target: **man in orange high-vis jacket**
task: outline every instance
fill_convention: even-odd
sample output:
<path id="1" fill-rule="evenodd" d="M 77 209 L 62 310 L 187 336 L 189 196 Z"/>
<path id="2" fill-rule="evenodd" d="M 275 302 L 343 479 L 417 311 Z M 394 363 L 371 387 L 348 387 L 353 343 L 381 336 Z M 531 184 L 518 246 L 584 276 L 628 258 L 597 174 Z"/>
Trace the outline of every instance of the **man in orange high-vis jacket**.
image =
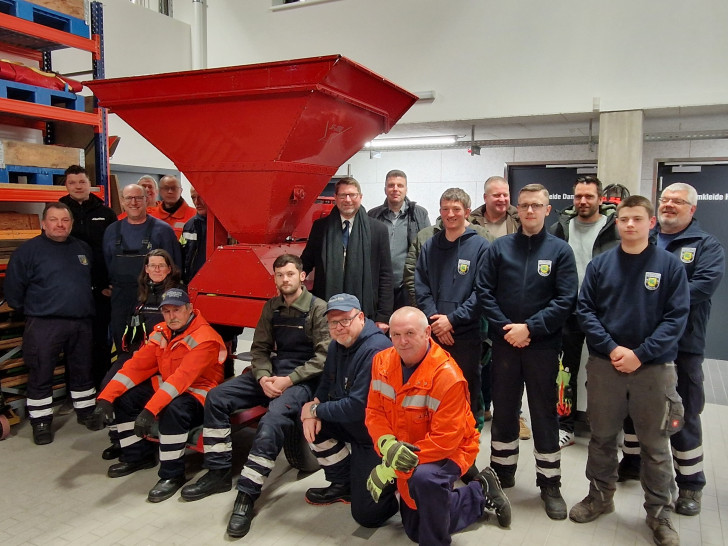
<path id="1" fill-rule="evenodd" d="M 149 492 L 148 501 L 160 502 L 172 496 L 186 482 L 183 456 L 189 430 L 203 423 L 205 397 L 210 390 L 223 380 L 223 365 L 226 355 L 225 345 L 220 337 L 192 305 L 186 292 L 178 287 L 165 292 L 160 306 L 165 322 L 157 324 L 148 342 L 128 360 L 97 398 L 97 405 L 88 428 L 99 429 L 113 421 L 117 424 L 122 452 L 120 462 L 108 468 L 108 477 L 116 478 L 157 465 L 154 444 L 144 438 L 151 434 L 155 420 L 159 420 L 159 481 Z"/>
<path id="2" fill-rule="evenodd" d="M 510 525 L 510 505 L 493 470 L 487 467 L 469 484 L 454 491 L 453 484 L 474 464 L 479 448 L 479 437 L 470 408 L 467 383 L 461 371 L 449 354 L 430 338 L 431 329 L 424 313 L 414 307 L 402 307 L 391 316 L 389 333 L 394 347 L 380 352 L 374 357 L 371 383 L 366 412 L 366 425 L 383 462 L 372 471 L 366 486 L 376 501 L 387 482 L 396 481 L 401 497 L 400 508 L 404 530 L 410 539 L 421 544 L 450 544 L 452 533 L 462 530 L 482 516 L 486 508 L 495 510 L 501 527 Z"/>

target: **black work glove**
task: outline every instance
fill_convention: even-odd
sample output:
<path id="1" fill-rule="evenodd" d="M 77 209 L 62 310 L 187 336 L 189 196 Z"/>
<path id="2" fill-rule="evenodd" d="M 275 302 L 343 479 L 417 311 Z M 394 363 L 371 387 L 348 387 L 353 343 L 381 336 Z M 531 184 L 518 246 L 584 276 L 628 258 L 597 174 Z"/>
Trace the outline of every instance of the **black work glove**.
<path id="1" fill-rule="evenodd" d="M 155 421 L 155 417 L 153 413 L 147 409 L 143 409 L 136 419 L 134 425 L 134 434 L 141 438 L 151 435 L 153 425 Z"/>
<path id="2" fill-rule="evenodd" d="M 102 430 L 105 426 L 113 423 L 114 410 L 112 404 L 106 400 L 97 400 L 95 408 L 91 415 L 87 418 L 86 423 L 87 429 L 95 431 Z"/>

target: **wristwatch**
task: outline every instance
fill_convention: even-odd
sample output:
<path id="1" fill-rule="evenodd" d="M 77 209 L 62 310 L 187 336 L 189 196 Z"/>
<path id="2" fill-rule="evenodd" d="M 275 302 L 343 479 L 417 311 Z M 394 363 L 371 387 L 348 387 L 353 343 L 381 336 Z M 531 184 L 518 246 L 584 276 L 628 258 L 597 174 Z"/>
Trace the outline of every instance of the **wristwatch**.
<path id="1" fill-rule="evenodd" d="M 316 418 L 316 410 L 319 404 L 317 403 L 313 403 L 310 407 L 310 415 L 314 418 Z"/>

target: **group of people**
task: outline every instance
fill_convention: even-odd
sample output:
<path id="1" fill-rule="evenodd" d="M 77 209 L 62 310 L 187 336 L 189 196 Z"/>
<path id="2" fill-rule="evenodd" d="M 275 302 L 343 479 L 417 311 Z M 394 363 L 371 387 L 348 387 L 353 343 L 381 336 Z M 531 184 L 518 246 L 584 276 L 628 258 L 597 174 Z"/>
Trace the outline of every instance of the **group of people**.
<path id="1" fill-rule="evenodd" d="M 385 204 L 365 212 L 360 184 L 351 176 L 338 180 L 332 214 L 314 222 L 303 254 L 278 256 L 272 267 L 278 295 L 266 303 L 254 332 L 251 369 L 223 383 L 224 341 L 193 307 L 175 272 L 177 263 L 186 282 L 204 262 L 204 203 L 193 193 L 198 214 L 181 227 L 182 253 L 170 226 L 149 217 L 152 209 L 181 225 L 178 186 L 162 179 L 163 201 L 153 206 L 143 185 L 129 185 L 121 192 L 127 217 L 110 225 L 94 248 L 68 235 L 77 218 L 63 203 L 49 204 L 43 214 L 43 235 L 22 246 L 11 258 L 5 292 L 11 305 L 26 311 L 27 366 L 50 360 L 64 347 L 71 376 L 70 391 L 79 420 L 93 430 L 114 424 L 113 449 L 103 457 L 120 459 L 107 473 L 114 478 L 157 465 L 154 449 L 146 440 L 158 420 L 160 480 L 148 493 L 149 502 L 165 501 L 181 489 L 182 499 L 193 501 L 232 489 L 231 413 L 250 406 L 267 405 L 240 476 L 227 531 L 231 537 L 244 537 L 250 530 L 256 502 L 287 436 L 300 428 L 331 485 L 307 490 L 305 500 L 312 504 L 350 503 L 353 518 L 363 526 L 379 527 L 399 510 L 407 536 L 422 544 L 449 544 L 450 536 L 493 510 L 503 528 L 511 523 L 511 505 L 502 489 L 514 486 L 519 452 L 519 415 L 525 385 L 533 431 L 536 481 L 548 517 L 585 523 L 613 510 L 617 478 L 640 476 L 644 489 L 647 520 L 657 544 L 679 544 L 670 513 L 698 514 L 704 484 L 700 414 L 703 408 L 702 365 L 710 301 L 724 272 L 724 250 L 715 237 L 704 232 L 694 218 L 698 193 L 686 183 L 664 188 L 656 215 L 650 200 L 632 195 L 617 205 L 602 203 L 602 183 L 593 175 L 575 180 L 574 202 L 548 230 L 549 192 L 537 183 L 523 187 L 514 206 L 506 179 L 491 176 L 484 184 L 484 205 L 472 211 L 469 194 L 455 187 L 441 194 L 438 222 L 431 226 L 427 211 L 408 198 L 406 173 L 395 169 L 385 176 Z M 98 384 L 80 363 L 91 352 L 89 331 L 95 298 L 111 295 L 111 332 L 117 349 L 130 345 L 129 317 L 155 286 L 162 288 L 147 307 L 159 309 L 142 342 Z M 586 473 L 590 485 L 587 497 L 569 510 L 560 492 L 560 450 L 574 443 L 574 417 L 582 347 L 585 340 L 590 354 L 586 367 L 590 437 Z M 50 442 L 51 399 L 47 369 L 27 397 L 36 443 Z M 207 472 L 195 483 L 186 485 L 183 457 L 188 430 L 202 424 Z M 486 414 L 492 417 L 489 467 L 478 471 L 479 431 Z M 42 275 L 64 284 L 62 301 L 47 296 L 54 289 L 28 274 L 38 262 L 48 269 Z M 571 396 L 560 401 L 556 383 L 560 368 L 567 373 Z M 617 469 L 618 436 L 625 427 L 625 457 Z M 81 203 L 72 190 L 76 173 L 67 172 L 68 199 Z M 109 283 L 94 268 L 101 255 Z M 67 284 L 68 271 L 77 270 L 73 288 Z M 312 270 L 315 275 L 310 293 L 304 283 Z M 123 306 L 126 319 L 114 321 L 118 307 Z"/>

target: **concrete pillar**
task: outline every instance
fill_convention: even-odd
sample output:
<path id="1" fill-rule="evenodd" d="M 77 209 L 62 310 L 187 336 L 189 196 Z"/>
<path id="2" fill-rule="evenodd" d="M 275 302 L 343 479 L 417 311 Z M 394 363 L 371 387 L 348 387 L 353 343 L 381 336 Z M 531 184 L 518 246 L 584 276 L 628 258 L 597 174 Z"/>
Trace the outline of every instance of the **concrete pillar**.
<path id="1" fill-rule="evenodd" d="M 640 188 L 643 148 L 643 122 L 644 116 L 642 111 L 621 111 L 600 113 L 598 160 L 598 177 L 602 182 L 604 186 L 611 184 L 621 184 L 628 188 L 632 195 L 640 193 Z"/>

